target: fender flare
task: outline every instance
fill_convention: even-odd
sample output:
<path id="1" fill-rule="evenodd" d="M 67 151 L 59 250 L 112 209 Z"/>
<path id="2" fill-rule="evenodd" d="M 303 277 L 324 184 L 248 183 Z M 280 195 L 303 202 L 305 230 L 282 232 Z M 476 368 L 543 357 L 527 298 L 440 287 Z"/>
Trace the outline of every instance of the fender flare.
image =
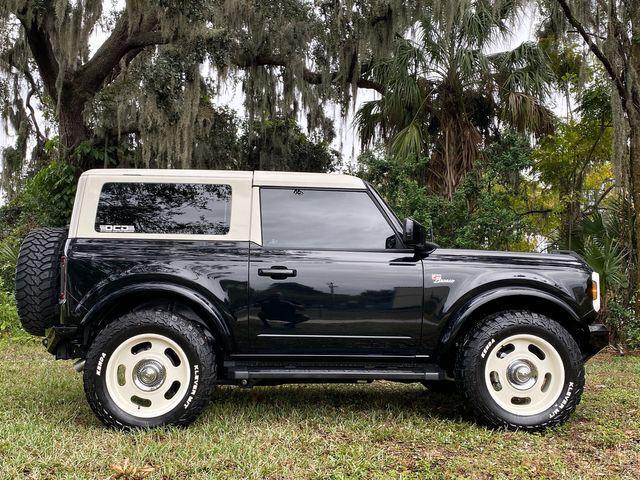
<path id="1" fill-rule="evenodd" d="M 170 295 L 175 298 L 179 298 L 194 308 L 202 320 L 202 325 L 211 331 L 227 350 L 232 348 L 233 342 L 232 333 L 224 321 L 223 316 L 215 304 L 199 293 L 187 287 L 173 284 L 153 282 L 126 286 L 104 296 L 91 307 L 83 317 L 79 327 L 87 331 L 86 327 L 94 323 L 97 319 L 101 319 L 100 313 L 123 298 L 138 294 Z"/>
<path id="2" fill-rule="evenodd" d="M 528 287 L 509 287 L 507 288 L 497 288 L 482 293 L 474 297 L 461 307 L 456 310 L 447 322 L 447 324 L 440 336 L 439 347 L 440 351 L 447 351 L 452 347 L 459 333 L 463 327 L 473 316 L 478 310 L 486 306 L 490 303 L 502 299 L 518 297 L 524 297 L 553 304 L 557 309 L 566 313 L 570 319 L 577 324 L 580 318 L 579 316 L 569 303 L 548 292 L 539 289 Z"/>

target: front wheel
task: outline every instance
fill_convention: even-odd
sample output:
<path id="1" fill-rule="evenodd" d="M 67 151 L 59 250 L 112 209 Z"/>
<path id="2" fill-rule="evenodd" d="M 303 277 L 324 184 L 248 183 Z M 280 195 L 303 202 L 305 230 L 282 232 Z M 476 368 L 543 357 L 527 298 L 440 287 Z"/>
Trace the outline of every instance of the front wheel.
<path id="1" fill-rule="evenodd" d="M 105 425 L 115 428 L 154 427 L 169 425 L 185 426 L 193 422 L 208 403 L 214 385 L 216 366 L 212 340 L 199 326 L 184 318 L 167 311 L 159 309 L 137 311 L 126 314 L 108 324 L 96 337 L 87 355 L 84 373 L 84 388 L 89 403 L 94 412 Z"/>
<path id="2" fill-rule="evenodd" d="M 584 367 L 579 346 L 569 332 L 554 320 L 537 313 L 526 311 L 505 311 L 487 318 L 467 334 L 458 351 L 456 366 L 456 376 L 463 394 L 478 416 L 491 426 L 536 431 L 564 423 L 579 403 L 584 386 Z"/>

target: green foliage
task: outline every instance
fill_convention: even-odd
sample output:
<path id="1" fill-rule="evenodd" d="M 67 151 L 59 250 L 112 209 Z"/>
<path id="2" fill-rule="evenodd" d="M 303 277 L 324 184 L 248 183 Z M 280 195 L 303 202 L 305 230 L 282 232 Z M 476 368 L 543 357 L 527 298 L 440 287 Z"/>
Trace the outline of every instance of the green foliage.
<path id="1" fill-rule="evenodd" d="M 606 301 L 610 289 L 612 294 L 623 291 L 628 288 L 628 280 L 627 269 L 631 253 L 628 246 L 624 245 L 619 219 L 624 215 L 625 207 L 624 203 L 618 199 L 612 199 L 605 204 L 603 209 L 599 209 L 589 216 L 585 217 L 582 221 L 580 232 L 581 238 L 577 249 L 585 258 L 593 269 L 600 273 L 602 293 Z"/>
<path id="2" fill-rule="evenodd" d="M 638 318 L 633 307 L 634 300 L 624 301 L 614 299 L 608 303 L 607 308 L 608 309 L 607 322 L 608 326 L 612 329 L 613 342 L 632 349 L 640 349 L 640 318 Z"/>
<path id="3" fill-rule="evenodd" d="M 508 126 L 522 132 L 541 134 L 551 132 L 553 113 L 543 104 L 553 77 L 544 53 L 535 42 L 526 42 L 509 51 L 487 54 L 487 45 L 493 42 L 505 28 L 505 24 L 517 16 L 520 8 L 518 3 L 507 3 L 492 9 L 484 1 L 469 1 L 441 12 L 436 6 L 426 8 L 410 38 L 397 38 L 391 55 L 374 61 L 369 77 L 385 87 L 382 97 L 364 104 L 357 113 L 355 120 L 363 146 L 383 140 L 390 154 L 402 159 L 423 157 L 430 158 L 419 181 L 433 193 L 452 198 L 454 192 L 482 155 L 483 146 L 492 142 L 497 127 Z"/>
<path id="4" fill-rule="evenodd" d="M 97 145 L 92 142 L 87 140 L 80 143 L 74 150 L 72 157 L 78 165 L 82 161 L 90 160 L 91 164 L 98 165 L 102 164 L 106 168 L 118 165 L 118 146 Z"/>
<path id="5" fill-rule="evenodd" d="M 6 287 L 3 283 L 2 279 L 0 277 L 0 335 L 6 334 L 13 335 L 23 332 L 21 329 L 15 305 L 15 301 L 12 293 L 8 292 Z"/>
<path id="6" fill-rule="evenodd" d="M 397 156 L 385 157 L 383 153 L 364 153 L 359 160 L 363 169 L 358 173 L 375 185 L 400 216 L 415 218 L 433 231 L 434 240 L 443 247 L 457 248 L 506 249 L 526 250 L 530 248 L 525 236 L 528 218 L 520 211 L 526 208 L 523 173 L 531 164 L 530 149 L 527 138 L 510 130 L 498 141 L 490 146 L 450 199 L 432 194 L 418 181 L 429 161 L 425 159 L 400 161 Z"/>
<path id="7" fill-rule="evenodd" d="M 583 250 L 584 241 L 582 230 L 583 220 L 591 215 L 596 214 L 614 186 L 614 177 L 610 160 L 612 152 L 613 133 L 610 124 L 610 107 L 606 87 L 596 82 L 585 88 L 580 97 L 579 118 L 566 121 L 557 120 L 555 133 L 546 137 L 538 144 L 533 153 L 533 157 L 535 164 L 534 173 L 539 181 L 537 186 L 540 194 L 553 211 L 554 221 L 557 227 L 555 232 L 548 232 L 553 242 L 563 249 Z"/>
<path id="8" fill-rule="evenodd" d="M 32 178 L 28 180 L 17 202 L 21 208 L 21 222 L 31 228 L 35 228 L 40 226 L 59 227 L 66 226 L 69 221 L 75 195 L 77 180 L 77 168 L 65 163 L 54 161 L 41 170 Z"/>
<path id="9" fill-rule="evenodd" d="M 0 288 L 4 288 L 8 291 L 14 291 L 15 270 L 19 251 L 20 242 L 14 237 L 8 237 L 0 240 Z"/>
<path id="10" fill-rule="evenodd" d="M 313 172 L 328 172 L 334 170 L 340 158 L 339 153 L 331 149 L 328 141 L 313 138 L 304 134 L 295 120 L 277 118 L 254 123 L 246 122 L 243 134 L 239 141 L 242 149 L 242 168 L 250 170 L 275 170 Z"/>

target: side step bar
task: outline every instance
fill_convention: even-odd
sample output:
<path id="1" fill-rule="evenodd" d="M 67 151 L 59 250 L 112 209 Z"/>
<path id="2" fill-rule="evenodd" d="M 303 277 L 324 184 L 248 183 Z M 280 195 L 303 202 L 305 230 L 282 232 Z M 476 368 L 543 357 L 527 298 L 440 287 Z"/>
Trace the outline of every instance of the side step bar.
<path id="1" fill-rule="evenodd" d="M 229 369 L 229 378 L 239 380 L 284 380 L 288 379 L 295 380 L 340 380 L 347 381 L 370 380 L 412 381 L 416 382 L 427 380 L 440 380 L 445 378 L 444 372 L 436 366 L 429 366 L 430 368 L 415 369 L 371 368 L 331 368 L 323 367 L 319 368 L 299 367 L 280 367 L 274 368 L 237 366 Z"/>

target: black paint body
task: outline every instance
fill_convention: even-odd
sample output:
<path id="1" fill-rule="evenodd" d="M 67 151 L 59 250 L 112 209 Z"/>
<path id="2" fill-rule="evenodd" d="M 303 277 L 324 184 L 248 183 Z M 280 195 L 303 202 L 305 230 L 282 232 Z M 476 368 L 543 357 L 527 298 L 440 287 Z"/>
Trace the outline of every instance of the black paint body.
<path id="1" fill-rule="evenodd" d="M 446 369 L 455 340 L 473 322 L 491 312 L 510 308 L 531 309 L 547 314 L 563 324 L 577 337 L 586 359 L 606 343 L 604 332 L 597 336 L 588 328 L 596 317 L 589 294 L 591 270 L 582 260 L 570 254 L 529 254 L 439 249 L 421 256 L 408 249 L 373 251 L 297 250 L 269 249 L 247 242 L 70 239 L 66 251 L 66 300 L 62 306 L 61 325 L 49 332 L 49 350 L 61 357 L 82 357 L 98 328 L 122 311 L 158 304 L 172 309 L 206 325 L 213 332 L 226 362 L 243 361 L 267 362 L 279 357 L 291 362 L 307 360 L 438 363 Z M 286 275 L 271 274 L 274 267 L 286 270 Z"/>

